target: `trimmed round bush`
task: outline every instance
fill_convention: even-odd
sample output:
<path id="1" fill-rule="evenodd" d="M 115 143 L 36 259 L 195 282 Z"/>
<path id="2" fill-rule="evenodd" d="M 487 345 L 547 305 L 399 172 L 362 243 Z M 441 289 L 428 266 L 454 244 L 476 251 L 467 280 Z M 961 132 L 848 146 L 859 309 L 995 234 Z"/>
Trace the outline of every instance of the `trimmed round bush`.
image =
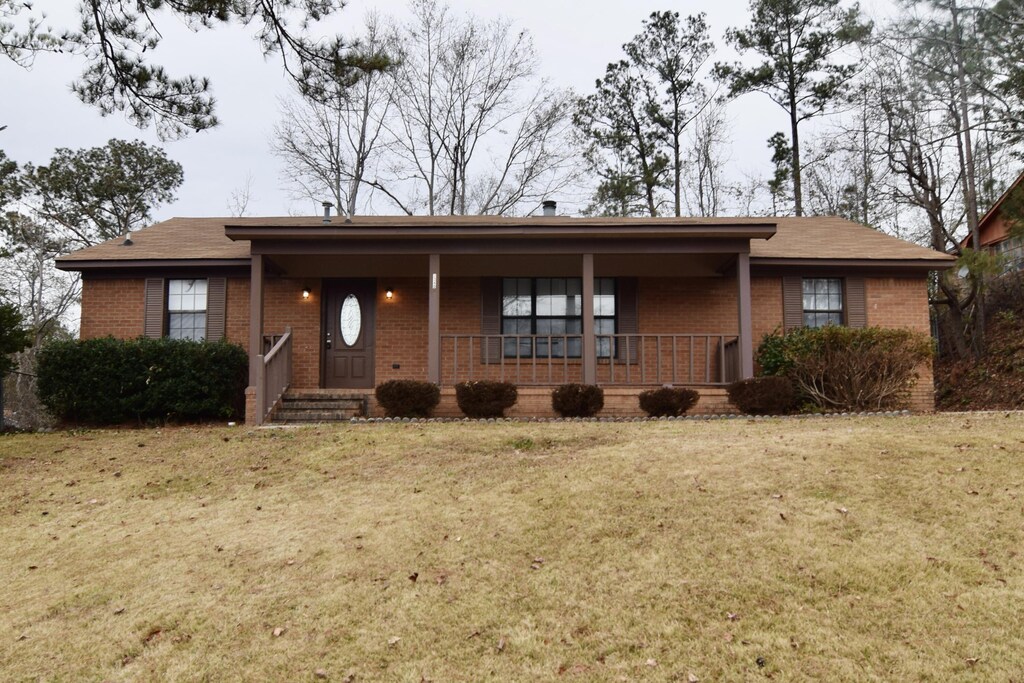
<path id="1" fill-rule="evenodd" d="M 727 387 L 728 398 L 742 413 L 754 415 L 775 415 L 788 414 L 797 408 L 798 396 L 793 383 L 785 376 L 764 376 L 737 381 Z"/>
<path id="2" fill-rule="evenodd" d="M 387 417 L 408 417 L 425 418 L 430 417 L 440 401 L 440 387 L 430 382 L 411 380 L 389 380 L 375 387 L 375 396 L 378 403 L 383 409 Z"/>
<path id="3" fill-rule="evenodd" d="M 466 416 L 475 419 L 498 418 L 503 417 L 506 410 L 515 405 L 518 397 L 517 387 L 513 383 L 487 380 L 461 382 L 456 385 L 456 398 L 458 406 Z"/>
<path id="4" fill-rule="evenodd" d="M 597 414 L 604 406 L 604 393 L 602 388 L 594 385 L 571 383 L 561 385 L 552 391 L 552 406 L 555 412 L 564 417 L 591 417 Z"/>
<path id="5" fill-rule="evenodd" d="M 664 387 L 643 391 L 639 396 L 639 403 L 641 408 L 649 417 L 673 417 L 683 415 L 696 404 L 700 396 L 698 392 L 691 389 L 676 387 Z"/>

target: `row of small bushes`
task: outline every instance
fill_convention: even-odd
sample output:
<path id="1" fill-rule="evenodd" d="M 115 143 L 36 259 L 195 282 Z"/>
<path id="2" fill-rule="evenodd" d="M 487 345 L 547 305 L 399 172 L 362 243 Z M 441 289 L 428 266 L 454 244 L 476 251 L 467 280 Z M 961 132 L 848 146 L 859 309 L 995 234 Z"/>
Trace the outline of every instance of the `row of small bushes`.
<path id="1" fill-rule="evenodd" d="M 440 390 L 437 385 L 427 382 L 411 380 L 391 380 L 376 387 L 375 394 L 378 403 L 388 417 L 430 417 L 440 401 Z M 517 386 L 508 382 L 482 380 L 463 382 L 456 385 L 456 400 L 460 409 L 467 417 L 481 419 L 502 417 L 518 400 Z M 555 388 L 551 393 L 552 408 L 558 415 L 568 418 L 594 416 L 604 408 L 604 390 L 599 386 L 570 383 Z M 684 415 L 699 400 L 699 393 L 691 389 L 664 387 L 642 392 L 639 397 L 640 407 L 651 417 Z"/>
<path id="2" fill-rule="evenodd" d="M 871 327 L 853 328 L 832 325 L 819 328 L 801 328 L 782 335 L 778 330 L 763 337 L 756 359 L 763 376 L 737 382 L 726 388 L 730 401 L 744 414 L 786 414 L 798 411 L 871 411 L 906 408 L 919 366 L 933 356 L 932 341 L 925 335 L 909 330 Z M 388 382 L 377 387 L 377 400 L 390 417 L 429 417 L 440 400 L 440 389 L 431 383 L 402 380 Z M 508 382 L 476 381 L 456 385 L 456 401 L 465 415 L 474 418 L 502 417 L 517 401 L 517 388 Z M 590 417 L 602 410 L 605 398 L 601 387 L 579 384 L 565 384 L 552 391 L 552 409 L 563 417 Z M 653 417 L 683 415 L 695 405 L 700 395 L 691 389 L 665 387 L 642 392 L 639 397 L 641 410 Z"/>
<path id="3" fill-rule="evenodd" d="M 66 422 L 102 425 L 178 420 L 226 419 L 244 414 L 244 393 L 247 382 L 248 356 L 242 347 L 229 343 L 147 338 L 124 340 L 107 337 L 85 340 L 54 341 L 41 349 L 37 361 L 37 389 L 40 400 L 55 417 Z"/>

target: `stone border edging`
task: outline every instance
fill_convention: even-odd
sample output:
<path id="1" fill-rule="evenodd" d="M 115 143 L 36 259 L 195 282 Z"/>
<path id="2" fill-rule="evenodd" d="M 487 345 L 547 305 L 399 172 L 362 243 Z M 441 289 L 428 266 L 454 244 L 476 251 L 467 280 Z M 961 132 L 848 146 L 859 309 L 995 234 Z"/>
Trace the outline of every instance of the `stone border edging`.
<path id="1" fill-rule="evenodd" d="M 378 424 L 479 423 L 511 424 L 546 423 L 607 423 L 734 420 L 740 419 L 758 421 L 774 420 L 815 419 L 849 417 L 896 417 L 913 415 L 909 410 L 861 412 L 841 412 L 787 415 L 756 415 L 734 414 L 690 415 L 674 417 L 627 417 L 623 416 L 579 418 L 537 417 L 470 418 L 466 417 L 404 418 L 381 417 L 367 418 L 355 417 L 335 423 L 322 423 L 294 424 L 288 426 L 306 426 L 316 424 Z M 269 427 L 280 427 L 285 425 L 265 425 Z"/>

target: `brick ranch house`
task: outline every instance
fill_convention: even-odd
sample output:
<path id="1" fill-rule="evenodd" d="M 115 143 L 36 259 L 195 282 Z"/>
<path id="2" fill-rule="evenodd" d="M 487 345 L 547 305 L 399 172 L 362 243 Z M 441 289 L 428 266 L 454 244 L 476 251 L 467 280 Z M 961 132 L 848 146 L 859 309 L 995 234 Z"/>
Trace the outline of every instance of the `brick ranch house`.
<path id="1" fill-rule="evenodd" d="M 453 385 L 469 379 L 503 379 L 519 386 L 520 399 L 511 415 L 550 415 L 550 388 L 569 381 L 603 385 L 606 415 L 639 415 L 636 395 L 643 389 L 666 384 L 697 387 L 702 397 L 696 412 L 728 412 L 725 385 L 754 374 L 753 351 L 760 337 L 776 329 L 828 323 L 904 327 L 928 333 L 927 274 L 951 266 L 953 258 L 839 218 L 575 218 L 554 216 L 550 207 L 543 216 L 521 218 L 487 217 L 176 218 L 58 259 L 58 268 L 83 273 L 81 338 L 163 336 L 230 340 L 251 351 L 246 418 L 252 425 L 275 419 L 340 417 L 345 404 L 375 416 L 374 385 L 395 378 L 427 380 L 442 386 L 441 416 L 458 416 Z M 915 410 L 933 410 L 932 372 L 925 366 L 912 398 Z"/>

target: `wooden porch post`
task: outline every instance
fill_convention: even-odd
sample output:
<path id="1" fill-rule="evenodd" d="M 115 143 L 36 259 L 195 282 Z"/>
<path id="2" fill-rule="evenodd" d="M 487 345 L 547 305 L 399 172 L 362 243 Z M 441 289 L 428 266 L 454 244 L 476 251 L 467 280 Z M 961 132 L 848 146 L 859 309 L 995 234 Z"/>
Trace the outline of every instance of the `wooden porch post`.
<path id="1" fill-rule="evenodd" d="M 739 379 L 745 379 L 753 377 L 752 324 L 750 270 L 749 253 L 744 252 L 737 255 L 738 315 L 739 319 Z"/>
<path id="2" fill-rule="evenodd" d="M 582 254 L 582 351 L 583 355 L 582 380 L 584 384 L 596 384 L 596 344 L 594 314 L 594 263 L 593 254 Z"/>
<path id="3" fill-rule="evenodd" d="M 259 390 L 258 382 L 259 376 L 259 360 L 263 353 L 263 314 L 264 292 L 264 258 L 262 254 L 251 254 L 250 294 L 250 326 L 249 349 L 249 385 Z"/>
<path id="4" fill-rule="evenodd" d="M 441 346 L 439 313 L 440 315 L 440 254 L 429 254 L 429 280 L 428 285 L 429 289 L 428 306 L 428 354 L 427 367 L 428 381 L 440 385 L 441 377 Z"/>

